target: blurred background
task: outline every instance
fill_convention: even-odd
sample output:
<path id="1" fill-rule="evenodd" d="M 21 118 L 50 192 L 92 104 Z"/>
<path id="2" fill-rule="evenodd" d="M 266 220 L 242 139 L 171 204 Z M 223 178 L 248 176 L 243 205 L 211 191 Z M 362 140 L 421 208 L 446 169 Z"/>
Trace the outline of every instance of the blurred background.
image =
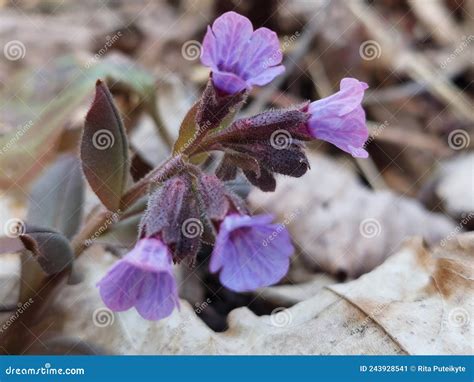
<path id="1" fill-rule="evenodd" d="M 131 143 L 134 179 L 138 179 L 169 156 L 171 143 L 177 136 L 180 122 L 205 86 L 209 72 L 199 61 L 201 42 L 208 24 L 225 11 L 233 10 L 250 18 L 255 28 L 265 26 L 278 32 L 287 71 L 264 88 L 254 88 L 241 116 L 254 114 L 270 107 L 283 107 L 325 97 L 337 91 L 342 77 L 354 77 L 369 84 L 363 104 L 367 114 L 370 137 L 366 146 L 370 158 L 358 161 L 323 142 L 311 143 L 308 150 L 312 170 L 301 179 L 278 178 L 277 191 L 271 195 L 250 189 L 242 179 L 230 185 L 247 197 L 252 210 L 273 212 L 290 231 L 298 249 L 289 274 L 279 286 L 248 294 L 237 294 L 223 288 L 216 277 L 208 273 L 205 266 L 181 270 L 181 297 L 189 303 L 183 311 L 194 312 L 198 319 L 185 317 L 166 334 L 174 338 L 195 338 L 185 327 L 222 332 L 229 328 L 228 313 L 244 305 L 257 316 L 273 314 L 316 296 L 324 286 L 350 281 L 374 269 L 399 250 L 409 237 L 421 236 L 428 247 L 448 248 L 458 233 L 474 229 L 474 87 L 474 1 L 462 0 L 311 0 L 281 0 L 71 1 L 0 1 L 0 222 L 7 234 L 12 221 L 24 219 L 28 205 L 32 203 L 31 190 L 48 168 L 69 153 L 76 154 L 84 117 L 92 99 L 95 79 L 106 79 L 120 109 Z M 54 341 L 31 341 L 30 353 L 47 351 L 95 353 L 101 346 L 111 352 L 193 352 L 186 346 L 151 348 L 144 344 L 146 333 L 134 334 L 130 344 L 118 339 L 136 326 L 137 318 L 126 318 L 119 330 L 114 315 L 106 317 L 117 332 L 88 332 L 87 324 L 100 306 L 94 287 L 80 298 L 75 285 L 66 291 L 67 303 L 56 301 L 55 318 L 37 319 L 32 332 Z M 134 233 L 119 231 L 91 249 L 80 271 L 98 278 L 132 240 Z M 12 256 L 3 258 L 0 273 L 1 318 L 7 319 L 17 302 L 22 279 L 19 259 Z M 91 191 L 86 189 L 82 220 L 98 201 Z M 80 308 L 86 309 L 88 321 L 82 321 L 69 313 Z M 49 334 L 61 332 L 66 326 L 70 332 L 65 340 Z M 71 336 L 85 341 L 69 346 Z M 100 338 L 98 347 L 88 341 L 95 337 Z M 99 323 L 93 329 L 108 327 Z M 345 347 L 340 352 L 352 352 Z"/>

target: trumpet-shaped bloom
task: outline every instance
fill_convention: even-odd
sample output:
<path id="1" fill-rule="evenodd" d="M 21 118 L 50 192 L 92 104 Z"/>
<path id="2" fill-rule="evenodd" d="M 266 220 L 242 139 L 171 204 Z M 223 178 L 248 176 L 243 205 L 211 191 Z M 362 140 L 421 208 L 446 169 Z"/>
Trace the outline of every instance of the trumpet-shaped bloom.
<path id="1" fill-rule="evenodd" d="M 209 27 L 202 43 L 201 62 L 212 70 L 212 79 L 215 86 L 220 90 L 230 95 L 250 88 L 254 85 L 262 86 L 267 84 L 284 71 L 284 66 L 280 65 L 282 60 L 282 54 L 276 33 L 267 28 L 259 28 L 254 31 L 250 20 L 245 17 L 234 12 L 227 12 L 215 20 L 211 28 Z"/>
<path id="2" fill-rule="evenodd" d="M 330 96 L 311 103 L 308 108 L 310 115 L 307 125 L 309 133 L 315 138 L 324 140 L 351 154 L 354 157 L 366 158 L 369 155 L 363 147 L 368 137 L 368 130 L 366 126 L 366 122 L 365 113 L 361 105 L 365 89 L 367 89 L 368 85 L 353 78 L 343 78 L 340 84 L 340 91 Z"/>
<path id="3" fill-rule="evenodd" d="M 223 285 L 232 290 L 239 292 L 251 291 L 258 288 L 274 284 L 281 280 L 288 271 L 290 258 L 294 251 L 288 232 L 283 225 L 271 224 L 273 217 L 269 215 L 250 216 L 246 215 L 230 214 L 221 223 L 219 232 L 211 258 L 210 271 L 214 273 L 220 271 L 220 280 Z"/>
<path id="4" fill-rule="evenodd" d="M 179 305 L 176 282 L 172 270 L 172 263 L 170 251 L 158 238 L 146 238 L 140 240 L 133 249 L 122 259 L 118 261 L 98 284 L 101 296 L 106 306 L 114 311 L 124 311 L 134 307 L 143 318 L 150 320 L 158 320 L 170 315 L 175 307 Z"/>

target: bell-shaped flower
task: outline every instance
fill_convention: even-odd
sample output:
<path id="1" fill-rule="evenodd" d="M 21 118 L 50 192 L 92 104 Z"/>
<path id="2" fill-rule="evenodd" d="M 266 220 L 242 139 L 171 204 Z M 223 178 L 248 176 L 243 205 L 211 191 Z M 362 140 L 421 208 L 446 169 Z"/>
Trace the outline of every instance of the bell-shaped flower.
<path id="1" fill-rule="evenodd" d="M 365 113 L 361 105 L 365 89 L 368 89 L 368 85 L 353 78 L 343 78 L 340 84 L 340 91 L 330 96 L 314 102 L 310 103 L 307 111 L 311 114 L 307 124 L 307 128 L 308 132 L 312 137 L 326 141 L 349 153 L 354 157 L 366 158 L 368 154 L 364 147 L 364 145 L 368 138 Z"/>
<path id="2" fill-rule="evenodd" d="M 276 33 L 265 27 L 259 28 L 254 31 L 252 24 L 249 19 L 234 12 L 226 12 L 214 21 L 213 26 L 209 27 L 203 41 L 201 55 L 201 62 L 211 69 L 213 83 L 221 91 L 228 94 L 233 94 L 250 88 L 254 85 L 262 86 L 268 84 L 277 76 L 284 72 L 285 68 L 281 65 L 282 53 Z"/>
<path id="3" fill-rule="evenodd" d="M 145 238 L 140 240 L 132 250 L 122 259 L 115 264 L 98 284 L 101 297 L 107 307 L 114 311 L 125 311 L 134 307 L 143 318 L 150 320 L 159 320 L 170 315 L 175 307 L 179 306 L 176 281 L 173 274 L 171 253 L 166 245 L 159 238 Z"/>
<path id="4" fill-rule="evenodd" d="M 226 216 L 220 225 L 214 249 L 211 256 L 210 271 L 214 273 L 220 271 L 220 280 L 223 285 L 232 290 L 240 292 L 250 291 L 277 283 L 285 276 L 289 268 L 290 258 L 294 251 L 288 231 L 283 225 L 272 224 L 273 217 L 269 215 L 250 216 L 233 213 Z"/>

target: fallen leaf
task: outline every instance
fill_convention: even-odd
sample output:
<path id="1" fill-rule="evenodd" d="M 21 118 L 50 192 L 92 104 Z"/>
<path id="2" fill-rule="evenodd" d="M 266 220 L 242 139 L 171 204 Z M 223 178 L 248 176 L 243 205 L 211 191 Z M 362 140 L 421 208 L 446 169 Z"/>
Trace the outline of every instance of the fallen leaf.
<path id="1" fill-rule="evenodd" d="M 277 308 L 272 315 L 258 317 L 245 307 L 234 310 L 229 316 L 229 329 L 222 333 L 215 333 L 204 324 L 187 302 L 182 302 L 181 311 L 175 311 L 169 318 L 156 322 L 145 321 L 133 310 L 117 313 L 108 310 L 101 301 L 95 285 L 115 259 L 98 246 L 91 247 L 79 261 L 87 277 L 82 284 L 65 287 L 57 296 L 45 319 L 32 330 L 44 340 L 67 334 L 112 353 L 127 354 L 473 354 L 471 316 L 474 307 L 472 297 L 474 234 L 457 235 L 446 247 L 437 247 L 432 250 L 427 249 L 420 238 L 411 239 L 394 255 L 373 271 L 352 282 L 328 286 L 312 297 L 289 308 Z M 213 305 L 211 299 L 199 305 L 201 310 Z M 79 313 L 75 306 L 82 307 Z"/>
<path id="2" fill-rule="evenodd" d="M 381 263 L 396 250 L 407 236 L 421 235 L 430 243 L 439 242 L 454 229 L 454 224 L 444 216 L 426 211 L 419 203 L 389 191 L 371 191 L 358 182 L 355 174 L 343 165 L 319 155 L 310 155 L 311 170 L 304 177 L 297 179 L 285 177 L 279 177 L 276 192 L 269 194 L 254 190 L 249 196 L 249 200 L 254 209 L 277 214 L 280 221 L 289 229 L 294 242 L 302 252 L 302 257 L 307 260 L 307 264 L 319 270 L 323 270 L 340 278 L 355 277 L 369 271 Z"/>

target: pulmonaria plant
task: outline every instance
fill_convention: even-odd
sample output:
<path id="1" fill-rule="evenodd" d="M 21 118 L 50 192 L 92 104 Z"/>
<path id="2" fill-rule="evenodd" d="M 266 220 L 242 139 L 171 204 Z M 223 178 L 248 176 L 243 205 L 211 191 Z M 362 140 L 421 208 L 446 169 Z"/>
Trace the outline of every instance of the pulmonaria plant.
<path id="1" fill-rule="evenodd" d="M 116 118 L 117 113 L 106 87 L 99 83 L 94 103 L 86 119 L 82 154 L 85 174 L 94 189 L 108 209 L 121 208 L 125 210 L 143 194 L 148 194 L 148 202 L 139 227 L 139 236 L 134 248 L 111 268 L 98 285 L 104 303 L 113 311 L 123 311 L 134 307 L 145 319 L 156 320 L 169 316 L 178 305 L 178 286 L 173 274 L 173 264 L 185 263 L 192 267 L 197 261 L 207 262 L 197 257 L 204 243 L 213 245 L 208 264 L 210 272 L 219 274 L 220 281 L 225 287 L 238 292 L 247 292 L 279 282 L 287 272 L 294 249 L 289 234 L 284 226 L 275 223 L 272 215 L 251 216 L 242 199 L 227 188 L 225 181 L 234 179 L 241 170 L 250 183 L 264 191 L 273 191 L 276 186 L 276 173 L 299 178 L 310 168 L 304 150 L 304 141 L 325 140 L 355 157 L 368 157 L 364 148 L 368 135 L 361 102 L 367 85 L 353 78 L 344 78 L 337 93 L 326 98 L 285 109 L 267 111 L 257 115 L 232 121 L 246 99 L 252 87 L 265 85 L 284 72 L 277 34 L 266 28 L 254 29 L 248 19 L 234 12 L 228 12 L 219 17 L 207 31 L 202 45 L 201 62 L 211 69 L 210 78 L 200 100 L 188 113 L 184 120 L 171 157 L 164 165 L 157 168 L 127 191 L 119 190 L 120 200 L 110 199 L 116 192 L 105 195 L 103 189 L 114 190 L 125 185 L 126 172 L 112 185 L 96 186 L 103 177 L 86 165 L 96 166 L 100 159 L 88 160 L 88 142 L 107 122 L 104 113 Z M 221 161 L 212 173 L 196 164 L 210 151 L 223 152 Z M 127 152 L 126 137 L 122 133 L 119 150 L 124 156 Z"/>

